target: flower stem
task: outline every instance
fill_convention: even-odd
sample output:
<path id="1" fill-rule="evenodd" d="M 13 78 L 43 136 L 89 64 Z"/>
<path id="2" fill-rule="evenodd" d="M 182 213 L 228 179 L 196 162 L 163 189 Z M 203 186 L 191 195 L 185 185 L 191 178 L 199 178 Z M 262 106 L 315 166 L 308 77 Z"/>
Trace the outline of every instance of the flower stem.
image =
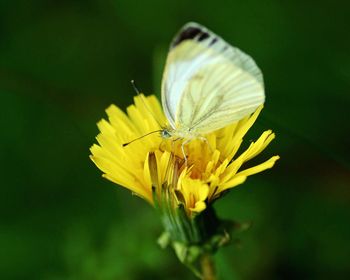
<path id="1" fill-rule="evenodd" d="M 202 276 L 202 280 L 216 280 L 215 266 L 214 261 L 211 254 L 207 253 L 202 256 L 200 261 Z"/>

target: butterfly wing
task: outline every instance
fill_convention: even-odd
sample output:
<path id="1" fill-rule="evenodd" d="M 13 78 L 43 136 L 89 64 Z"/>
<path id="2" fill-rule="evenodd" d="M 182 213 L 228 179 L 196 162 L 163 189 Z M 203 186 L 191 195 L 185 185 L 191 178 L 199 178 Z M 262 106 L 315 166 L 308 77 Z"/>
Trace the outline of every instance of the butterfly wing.
<path id="1" fill-rule="evenodd" d="M 175 129 L 183 128 L 204 134 L 223 127 L 244 117 L 255 111 L 257 107 L 263 103 L 265 98 L 262 74 L 252 58 L 237 48 L 231 46 L 222 39 L 201 25 L 194 23 L 187 23 L 180 31 L 173 41 L 168 55 L 162 82 L 162 101 L 164 110 L 171 126 Z"/>

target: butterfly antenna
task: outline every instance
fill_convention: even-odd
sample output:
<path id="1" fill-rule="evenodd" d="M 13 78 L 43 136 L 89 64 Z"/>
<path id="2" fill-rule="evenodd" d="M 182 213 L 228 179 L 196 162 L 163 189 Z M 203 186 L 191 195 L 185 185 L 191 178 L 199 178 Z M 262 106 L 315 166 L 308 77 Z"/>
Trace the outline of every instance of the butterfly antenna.
<path id="1" fill-rule="evenodd" d="M 136 84 L 135 80 L 131 80 L 131 83 L 133 88 L 137 94 L 141 99 L 146 109 L 152 116 L 159 126 L 160 127 L 164 127 L 159 121 L 157 117 L 154 115 L 152 111 L 147 104 L 144 99 L 145 98 L 143 94 L 140 93 L 143 91 L 140 91 Z"/>
<path id="2" fill-rule="evenodd" d="M 141 137 L 136 138 L 128 142 L 122 144 L 122 147 L 125 147 L 134 142 L 141 139 L 154 133 L 160 132 L 163 130 L 155 130 L 157 131 L 153 131 L 141 136 Z"/>
<path id="3" fill-rule="evenodd" d="M 136 85 L 136 84 L 135 80 L 131 80 L 131 83 L 133 88 L 137 94 L 137 95 L 141 95 L 141 92 Z"/>

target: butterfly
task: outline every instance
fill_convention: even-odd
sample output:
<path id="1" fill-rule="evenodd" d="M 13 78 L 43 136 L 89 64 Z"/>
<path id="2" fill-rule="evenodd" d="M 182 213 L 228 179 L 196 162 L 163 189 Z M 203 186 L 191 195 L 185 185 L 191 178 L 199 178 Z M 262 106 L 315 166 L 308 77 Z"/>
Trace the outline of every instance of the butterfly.
<path id="1" fill-rule="evenodd" d="M 239 49 L 229 44 L 217 35 L 198 23 L 190 22 L 182 27 L 171 43 L 164 70 L 162 81 L 162 104 L 169 126 L 161 131 L 162 138 L 184 139 L 183 145 L 195 138 L 201 138 L 205 135 L 239 120 L 252 113 L 264 102 L 265 98 L 263 78 L 261 71 L 251 57 Z"/>
<path id="2" fill-rule="evenodd" d="M 163 139 L 182 139 L 182 150 L 185 161 L 187 161 L 184 146 L 190 141 L 198 138 L 206 141 L 205 135 L 239 120 L 254 112 L 265 101 L 264 85 L 261 71 L 251 57 L 237 48 L 232 46 L 214 33 L 198 23 L 190 22 L 182 27 L 171 43 L 164 70 L 162 81 L 162 106 L 170 126 L 149 133 L 124 144 L 126 146 L 133 142 L 153 133 L 160 132 Z M 133 81 L 134 89 L 139 93 Z"/>

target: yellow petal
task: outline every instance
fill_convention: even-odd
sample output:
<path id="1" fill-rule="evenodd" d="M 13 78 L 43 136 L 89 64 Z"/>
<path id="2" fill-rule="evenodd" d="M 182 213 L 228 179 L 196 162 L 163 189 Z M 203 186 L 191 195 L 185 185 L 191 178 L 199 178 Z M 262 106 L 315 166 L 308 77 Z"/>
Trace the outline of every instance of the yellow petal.
<path id="1" fill-rule="evenodd" d="M 258 165 L 242 171 L 236 174 L 238 175 L 236 176 L 241 175 L 248 176 L 261 172 L 265 170 L 273 167 L 275 163 L 280 157 L 278 156 L 273 156 L 268 160 Z"/>

